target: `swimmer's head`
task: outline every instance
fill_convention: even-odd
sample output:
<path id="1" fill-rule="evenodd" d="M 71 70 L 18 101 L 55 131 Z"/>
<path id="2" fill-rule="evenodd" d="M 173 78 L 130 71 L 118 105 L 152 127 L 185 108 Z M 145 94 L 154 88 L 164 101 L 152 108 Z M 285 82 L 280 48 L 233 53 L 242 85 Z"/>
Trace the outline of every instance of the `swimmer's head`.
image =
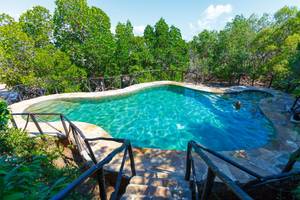
<path id="1" fill-rule="evenodd" d="M 241 107 L 241 103 L 242 102 L 238 101 L 234 103 L 236 104 L 234 105 L 237 110 L 239 110 Z"/>

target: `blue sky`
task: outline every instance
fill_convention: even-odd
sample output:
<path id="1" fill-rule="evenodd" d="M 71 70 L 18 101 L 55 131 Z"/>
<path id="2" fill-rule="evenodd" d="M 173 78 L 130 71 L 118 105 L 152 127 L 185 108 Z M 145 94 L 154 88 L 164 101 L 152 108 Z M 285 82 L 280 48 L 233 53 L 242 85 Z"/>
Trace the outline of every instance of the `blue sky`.
<path id="1" fill-rule="evenodd" d="M 196 34 L 205 28 L 218 30 L 220 29 L 237 14 L 242 14 L 247 17 L 253 13 L 260 15 L 264 13 L 273 13 L 277 10 L 285 5 L 292 6 L 300 6 L 300 0 L 88 0 L 89 5 L 98 6 L 110 16 L 113 30 L 118 21 L 124 22 L 128 19 L 131 21 L 134 27 L 135 34 L 142 34 L 144 27 L 148 24 L 153 25 L 161 17 L 165 18 L 168 24 L 172 24 L 180 28 L 185 39 L 189 39 Z M 47 8 L 53 12 L 55 7 L 54 0 L 0 0 L 0 12 L 5 12 L 16 18 L 23 12 L 35 5 L 41 5 Z"/>

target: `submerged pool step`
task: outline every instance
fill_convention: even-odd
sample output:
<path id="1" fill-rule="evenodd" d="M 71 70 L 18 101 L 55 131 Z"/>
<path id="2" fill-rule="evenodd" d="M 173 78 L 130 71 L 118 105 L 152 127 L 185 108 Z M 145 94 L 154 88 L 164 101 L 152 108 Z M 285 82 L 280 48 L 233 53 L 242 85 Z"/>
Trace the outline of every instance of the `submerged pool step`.
<path id="1" fill-rule="evenodd" d="M 188 182 L 179 179 L 169 178 L 153 178 L 153 176 L 143 177 L 145 176 L 136 176 L 131 179 L 130 183 L 126 189 L 126 193 L 122 196 L 122 200 L 153 199 L 180 199 L 184 200 L 187 199 L 191 199 L 191 193 Z"/>

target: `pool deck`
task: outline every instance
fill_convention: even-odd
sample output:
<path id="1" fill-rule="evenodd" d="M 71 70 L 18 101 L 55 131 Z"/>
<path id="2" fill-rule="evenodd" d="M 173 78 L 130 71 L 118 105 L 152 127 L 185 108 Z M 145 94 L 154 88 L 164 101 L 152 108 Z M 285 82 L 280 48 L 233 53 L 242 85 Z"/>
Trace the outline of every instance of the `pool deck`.
<path id="1" fill-rule="evenodd" d="M 248 90 L 264 91 L 273 95 L 273 97 L 264 99 L 259 103 L 260 108 L 265 115 L 273 124 L 276 130 L 276 134 L 266 145 L 259 148 L 245 151 L 244 156 L 240 156 L 236 151 L 226 151 L 221 153 L 262 175 L 270 175 L 279 173 L 287 162 L 291 153 L 300 147 L 300 138 L 299 136 L 300 126 L 290 122 L 290 115 L 286 109 L 291 106 L 293 102 L 293 97 L 285 93 L 271 89 L 244 86 L 224 87 L 210 87 L 203 85 L 195 85 L 187 83 L 181 83 L 170 81 L 157 81 L 159 82 L 144 83 L 135 85 L 122 89 L 101 92 L 85 93 L 67 93 L 44 96 L 20 102 L 10 106 L 12 113 L 22 113 L 31 105 L 44 101 L 57 99 L 80 98 L 101 98 L 109 96 L 124 95 L 146 88 L 164 85 L 177 85 L 201 91 L 216 93 L 225 93 L 240 92 Z M 164 174 L 168 176 L 181 176 L 183 179 L 185 171 L 186 152 L 182 151 L 177 151 L 143 148 L 134 148 L 134 155 L 137 173 L 142 174 L 148 173 L 160 175 Z M 246 182 L 250 180 L 250 176 L 237 170 L 237 169 L 217 159 L 212 157 L 216 165 L 227 175 L 234 180 L 241 182 Z M 80 122 L 74 122 L 80 128 L 87 138 L 100 137 L 111 137 L 106 131 L 96 125 Z M 92 146 L 99 160 L 104 157 L 120 144 L 114 142 L 102 141 L 93 143 Z M 122 154 L 114 159 L 111 164 L 106 167 L 110 170 L 118 171 Z M 206 173 L 206 165 L 199 159 L 197 159 L 198 176 L 203 177 Z M 41 123 L 43 130 L 46 129 L 48 134 L 58 134 L 46 124 Z M 30 122 L 26 130 L 34 134 L 38 132 L 35 128 L 34 124 Z M 63 130 L 62 126 L 57 122 L 49 122 L 59 130 Z M 25 120 L 21 117 L 16 117 L 17 124 L 24 124 Z M 91 161 L 86 152 L 81 152 L 84 158 L 88 161 Z M 129 170 L 129 165 L 126 165 L 125 171 Z M 297 168 L 300 167 L 297 163 Z"/>

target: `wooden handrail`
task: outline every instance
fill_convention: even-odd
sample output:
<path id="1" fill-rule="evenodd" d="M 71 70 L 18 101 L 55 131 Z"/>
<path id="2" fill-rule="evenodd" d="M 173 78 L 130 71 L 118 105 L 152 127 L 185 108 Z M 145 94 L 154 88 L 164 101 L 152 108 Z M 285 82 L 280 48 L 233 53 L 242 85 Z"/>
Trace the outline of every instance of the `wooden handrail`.
<path id="1" fill-rule="evenodd" d="M 27 121 L 24 130 L 26 129 L 28 122 L 30 117 L 41 134 L 45 134 L 44 133 L 39 123 L 40 123 L 36 118 L 36 116 L 58 116 L 62 124 L 67 137 L 69 139 L 69 133 L 71 132 L 75 141 L 77 149 L 81 152 L 83 146 L 92 160 L 95 165 L 85 172 L 77 179 L 70 184 L 63 190 L 53 197 L 52 199 L 62 199 L 64 198 L 79 185 L 83 183 L 87 179 L 96 173 L 99 186 L 100 194 L 100 199 L 105 200 L 107 199 L 105 186 L 105 182 L 103 170 L 104 165 L 108 164 L 118 153 L 124 152 L 123 157 L 118 175 L 117 180 L 115 187 L 115 191 L 111 199 L 115 200 L 118 196 L 118 192 L 121 184 L 121 180 L 126 159 L 128 153 L 130 162 L 131 176 L 136 176 L 135 166 L 132 148 L 130 141 L 122 139 L 108 138 L 101 137 L 93 138 L 86 138 L 82 131 L 71 121 L 63 115 L 59 113 L 13 113 L 11 118 L 13 125 L 17 128 L 19 128 L 16 121 L 13 116 L 27 116 Z M 114 149 L 110 154 L 100 161 L 98 162 L 89 142 L 94 141 L 99 141 L 101 140 L 112 141 L 117 142 L 123 144 L 118 148 Z M 69 125 L 69 131 L 67 126 L 67 122 Z M 83 143 L 79 142 L 83 140 Z"/>
<path id="2" fill-rule="evenodd" d="M 218 168 L 203 151 L 203 149 L 193 141 L 188 142 L 187 160 L 187 164 L 186 173 L 185 177 L 187 181 L 190 181 L 190 172 L 195 170 L 195 168 L 193 159 L 191 151 L 192 152 L 193 148 L 197 154 L 201 157 L 208 167 L 208 171 L 206 181 L 201 196 L 201 200 L 207 200 L 209 197 L 211 193 L 215 178 L 218 177 L 237 197 L 243 200 L 252 200 L 252 198 L 233 181 L 226 175 L 221 171 Z M 198 190 L 195 195 L 195 199 L 198 199 L 200 195 L 199 193 L 199 189 L 197 188 Z M 196 180 L 193 180 L 193 184 L 197 185 Z"/>

